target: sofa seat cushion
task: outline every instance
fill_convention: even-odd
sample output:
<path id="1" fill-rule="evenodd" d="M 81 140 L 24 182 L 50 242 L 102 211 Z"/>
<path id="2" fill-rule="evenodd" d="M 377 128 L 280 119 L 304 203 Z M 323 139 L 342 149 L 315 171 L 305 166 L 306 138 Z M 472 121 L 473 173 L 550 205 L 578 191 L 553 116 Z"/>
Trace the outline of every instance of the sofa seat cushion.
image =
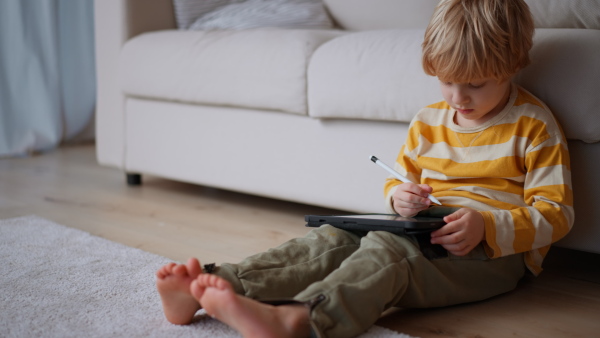
<path id="1" fill-rule="evenodd" d="M 201 104 L 231 106 L 281 111 L 307 115 L 306 73 L 310 57 L 319 45 L 343 33 L 331 30 L 256 29 L 239 31 L 220 30 L 208 31 L 160 31 L 143 34 L 128 41 L 123 48 L 120 61 L 121 72 L 121 86 L 124 93 L 133 96 Z"/>
<path id="2" fill-rule="evenodd" d="M 384 120 L 410 122 L 415 114 L 423 107 L 442 100 L 437 78 L 425 75 L 421 65 L 421 46 L 425 29 L 408 29 L 402 30 L 364 31 L 343 36 L 325 43 L 315 53 L 309 67 L 309 115 L 313 117 L 326 118 L 343 118 Z"/>

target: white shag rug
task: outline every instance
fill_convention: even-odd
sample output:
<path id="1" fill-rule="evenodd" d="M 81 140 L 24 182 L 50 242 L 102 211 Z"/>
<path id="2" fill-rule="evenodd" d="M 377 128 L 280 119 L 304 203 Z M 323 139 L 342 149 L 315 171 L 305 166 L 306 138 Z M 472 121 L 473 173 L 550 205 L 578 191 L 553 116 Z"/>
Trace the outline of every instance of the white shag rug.
<path id="1" fill-rule="evenodd" d="M 159 297 L 155 289 L 155 270 L 171 261 L 166 258 L 104 239 L 76 229 L 69 228 L 35 216 L 27 216 L 0 221 L 0 261 L 2 266 L 0 276 L 0 325 L 3 337 L 241 337 L 236 331 L 200 312 L 193 324 L 185 326 L 174 325 L 167 322 L 163 315 Z M 394 337 L 407 338 L 411 337 L 382 327 L 375 326 L 359 337 Z"/>

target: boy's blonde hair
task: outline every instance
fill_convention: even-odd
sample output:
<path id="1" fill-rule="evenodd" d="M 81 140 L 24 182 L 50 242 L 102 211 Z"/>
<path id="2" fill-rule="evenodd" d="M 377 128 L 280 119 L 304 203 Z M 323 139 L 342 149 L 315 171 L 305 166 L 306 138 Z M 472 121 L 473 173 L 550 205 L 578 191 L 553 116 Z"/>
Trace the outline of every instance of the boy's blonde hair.
<path id="1" fill-rule="evenodd" d="M 425 72 L 444 81 L 459 83 L 466 83 L 476 79 L 491 78 L 501 81 L 508 79 L 530 63 L 529 55 L 534 29 L 533 20 L 527 4 L 522 0 L 442 0 L 437 6 L 427 29 L 422 47 L 422 62 Z"/>

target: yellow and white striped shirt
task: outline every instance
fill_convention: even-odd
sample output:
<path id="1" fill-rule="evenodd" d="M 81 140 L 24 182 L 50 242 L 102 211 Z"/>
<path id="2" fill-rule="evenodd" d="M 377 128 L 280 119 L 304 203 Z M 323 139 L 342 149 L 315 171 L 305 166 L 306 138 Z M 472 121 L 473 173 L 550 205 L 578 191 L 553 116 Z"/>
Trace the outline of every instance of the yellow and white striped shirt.
<path id="1" fill-rule="evenodd" d="M 406 143 L 402 147 L 395 166 L 396 170 L 413 181 L 433 187 L 433 194 L 446 206 L 469 207 L 480 211 L 485 221 L 485 238 L 484 245 L 489 256 L 494 258 L 523 252 L 527 267 L 536 275 L 542 271 L 541 264 L 551 245 L 569 232 L 574 222 L 573 199 L 569 156 L 566 139 L 559 125 L 547 107 L 538 99 L 524 89 L 513 84 L 508 104 L 499 114 L 483 125 L 472 128 L 463 128 L 452 122 L 455 111 L 445 101 L 423 108 L 412 121 Z M 393 212 L 391 197 L 400 181 L 390 177 L 386 182 L 384 190 L 388 209 Z"/>

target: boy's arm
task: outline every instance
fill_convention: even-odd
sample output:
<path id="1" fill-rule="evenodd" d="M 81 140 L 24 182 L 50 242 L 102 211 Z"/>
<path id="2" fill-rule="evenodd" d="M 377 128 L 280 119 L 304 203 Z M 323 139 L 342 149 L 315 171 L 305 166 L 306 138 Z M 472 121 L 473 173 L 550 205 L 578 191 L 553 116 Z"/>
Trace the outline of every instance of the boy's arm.
<path id="1" fill-rule="evenodd" d="M 561 136 L 555 136 L 546 140 L 526 153 L 525 163 L 527 170 L 524 185 L 524 201 L 529 206 L 508 210 L 485 211 L 480 213 L 484 216 L 486 249 L 490 257 L 499 257 L 517 253 L 540 249 L 544 250 L 543 256 L 550 245 L 566 235 L 570 230 L 573 224 L 574 218 L 570 171 L 569 156 L 565 139 Z"/>

